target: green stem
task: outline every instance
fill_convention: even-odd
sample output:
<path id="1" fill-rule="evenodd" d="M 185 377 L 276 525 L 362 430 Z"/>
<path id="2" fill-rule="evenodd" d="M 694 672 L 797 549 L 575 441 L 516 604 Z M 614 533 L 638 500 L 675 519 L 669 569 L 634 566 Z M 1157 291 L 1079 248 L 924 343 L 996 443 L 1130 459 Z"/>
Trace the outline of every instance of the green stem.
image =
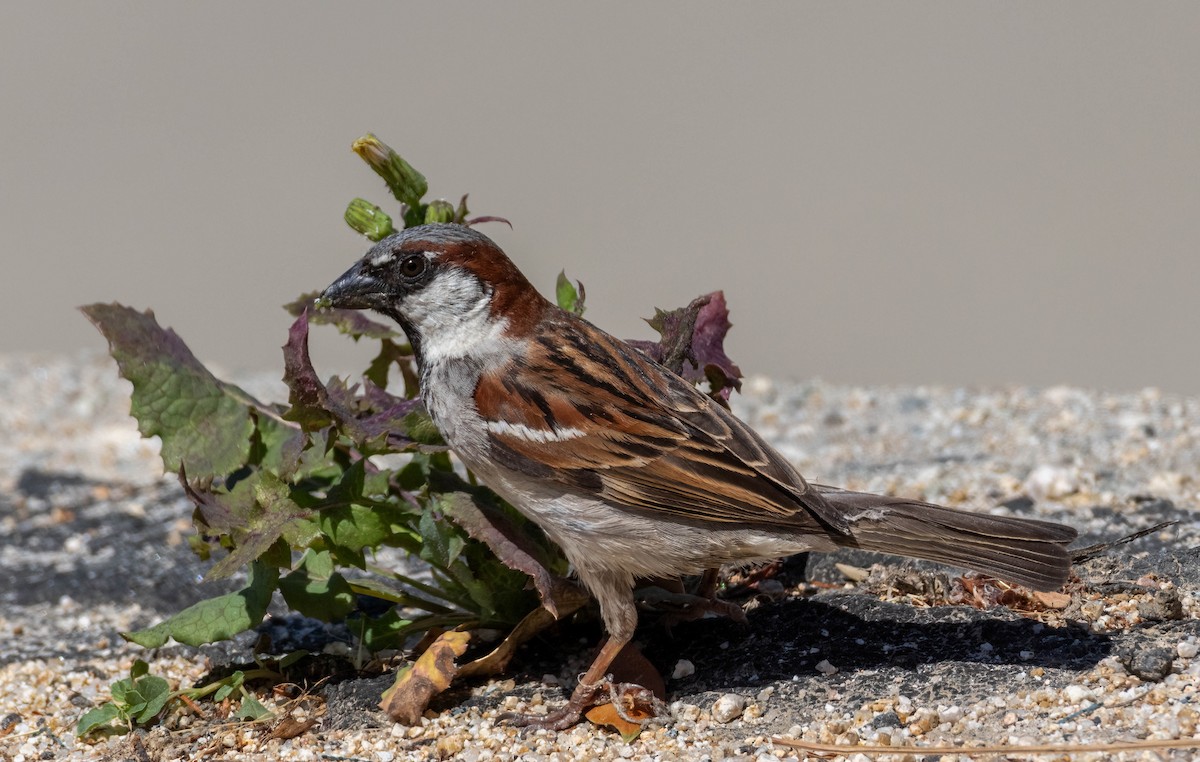
<path id="1" fill-rule="evenodd" d="M 392 593 L 372 587 L 355 584 L 354 580 L 349 580 L 350 588 L 355 594 L 366 595 L 387 600 L 406 607 L 417 608 L 439 614 L 448 614 L 454 612 L 452 608 L 418 596 L 406 593 Z"/>
<path id="2" fill-rule="evenodd" d="M 176 697 L 185 695 L 192 699 L 203 698 L 216 692 L 225 684 L 225 680 L 219 680 L 197 688 L 180 690 L 173 692 L 172 696 Z M 243 682 L 257 679 L 280 678 L 280 673 L 266 668 L 261 668 L 243 671 Z"/>
<path id="3" fill-rule="evenodd" d="M 428 595 L 458 605 L 459 603 L 454 598 L 438 588 L 394 571 L 372 564 L 367 564 L 367 571 L 387 577 L 406 585 L 410 586 Z"/>

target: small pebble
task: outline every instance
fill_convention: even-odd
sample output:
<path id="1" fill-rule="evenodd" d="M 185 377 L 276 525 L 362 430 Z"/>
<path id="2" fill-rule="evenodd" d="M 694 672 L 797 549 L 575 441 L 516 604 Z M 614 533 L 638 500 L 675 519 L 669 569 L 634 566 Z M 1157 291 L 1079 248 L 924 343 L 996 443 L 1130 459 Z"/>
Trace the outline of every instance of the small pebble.
<path id="1" fill-rule="evenodd" d="M 1074 684 L 1070 684 L 1064 690 L 1064 695 L 1071 704 L 1081 703 L 1092 699 L 1094 695 L 1092 691 L 1080 685 Z"/>
<path id="2" fill-rule="evenodd" d="M 732 693 L 727 693 L 720 697 L 714 704 L 712 710 L 713 719 L 720 723 L 728 723 L 738 718 L 742 715 L 746 702 L 746 697 Z"/>
<path id="3" fill-rule="evenodd" d="M 1157 591 L 1149 601 L 1140 601 L 1137 605 L 1138 616 L 1147 622 L 1170 621 L 1175 621 L 1183 618 L 1183 607 L 1181 598 L 1176 590 Z"/>
<path id="4" fill-rule="evenodd" d="M 1172 671 L 1174 655 L 1171 649 L 1164 648 L 1146 648 L 1135 652 L 1124 661 L 1127 671 L 1145 681 L 1156 682 L 1163 680 Z"/>
<path id="5" fill-rule="evenodd" d="M 675 665 L 671 677 L 676 680 L 693 675 L 695 672 L 695 666 L 691 661 L 684 659 L 679 659 Z"/>

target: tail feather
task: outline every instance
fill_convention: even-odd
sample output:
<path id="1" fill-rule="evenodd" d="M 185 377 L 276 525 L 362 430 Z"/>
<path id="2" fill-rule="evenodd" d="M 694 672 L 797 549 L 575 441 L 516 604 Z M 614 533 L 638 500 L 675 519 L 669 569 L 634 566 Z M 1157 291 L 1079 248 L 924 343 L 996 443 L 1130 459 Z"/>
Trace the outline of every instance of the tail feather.
<path id="1" fill-rule="evenodd" d="M 1075 529 L 1064 525 L 1029 519 L 988 515 L 956 510 L 915 500 L 853 492 L 819 486 L 823 498 L 846 513 L 849 520 L 849 535 L 834 538 L 840 545 L 950 564 L 982 572 L 1039 590 L 1053 590 L 1061 587 L 1069 575 L 1071 562 L 1066 546 L 1076 537 Z"/>

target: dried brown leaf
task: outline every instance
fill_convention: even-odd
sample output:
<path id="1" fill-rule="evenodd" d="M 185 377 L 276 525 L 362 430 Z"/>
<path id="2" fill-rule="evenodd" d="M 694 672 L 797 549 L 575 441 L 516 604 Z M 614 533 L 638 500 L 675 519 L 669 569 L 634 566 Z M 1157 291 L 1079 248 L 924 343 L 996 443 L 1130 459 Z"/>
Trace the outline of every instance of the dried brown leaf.
<path id="1" fill-rule="evenodd" d="M 287 740 L 303 734 L 313 727 L 317 722 L 317 718 L 310 718 L 303 720 L 298 720 L 290 716 L 284 718 L 274 725 L 267 737 L 273 739 Z"/>
<path id="2" fill-rule="evenodd" d="M 504 671 L 516 652 L 517 648 L 554 623 L 556 615 L 546 607 L 540 607 L 527 614 L 493 651 L 464 665 L 458 673 L 463 677 L 476 677 L 497 675 Z M 564 617 L 573 613 L 587 603 L 589 596 L 585 591 L 567 580 L 557 579 L 557 586 L 562 586 L 563 590 L 555 592 L 552 597 L 556 602 L 557 616 Z"/>
<path id="3" fill-rule="evenodd" d="M 393 721 L 407 725 L 417 724 L 434 696 L 446 690 L 459 671 L 456 659 L 465 652 L 471 635 L 467 632 L 451 631 L 441 634 L 417 660 L 414 664 L 398 672 L 395 682 L 381 697 L 380 708 L 384 710 Z"/>
<path id="4" fill-rule="evenodd" d="M 666 695 L 665 683 L 659 672 L 634 643 L 627 643 L 613 660 L 608 671 L 617 683 L 635 684 L 648 690 L 657 698 L 664 699 Z"/>
<path id="5" fill-rule="evenodd" d="M 661 703 L 650 690 L 640 685 L 625 683 L 616 683 L 611 688 L 611 702 L 595 705 L 585 713 L 585 717 L 595 725 L 611 727 L 619 733 L 625 743 L 630 743 L 640 734 L 646 722 L 654 717 Z"/>

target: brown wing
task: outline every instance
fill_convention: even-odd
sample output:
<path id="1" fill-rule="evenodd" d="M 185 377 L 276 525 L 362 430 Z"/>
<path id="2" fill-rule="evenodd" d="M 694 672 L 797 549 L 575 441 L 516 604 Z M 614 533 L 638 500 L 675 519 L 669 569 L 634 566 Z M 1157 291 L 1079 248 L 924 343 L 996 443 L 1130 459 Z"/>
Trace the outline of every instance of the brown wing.
<path id="1" fill-rule="evenodd" d="M 590 491 L 607 500 L 633 508 L 669 512 L 682 517 L 708 521 L 782 525 L 843 533 L 848 529 L 845 515 L 831 506 L 787 462 L 748 427 L 696 389 L 628 345 L 571 315 L 555 315 L 553 330 L 543 331 L 529 355 L 481 377 L 474 396 L 480 413 L 488 422 L 493 456 L 512 469 Z"/>

